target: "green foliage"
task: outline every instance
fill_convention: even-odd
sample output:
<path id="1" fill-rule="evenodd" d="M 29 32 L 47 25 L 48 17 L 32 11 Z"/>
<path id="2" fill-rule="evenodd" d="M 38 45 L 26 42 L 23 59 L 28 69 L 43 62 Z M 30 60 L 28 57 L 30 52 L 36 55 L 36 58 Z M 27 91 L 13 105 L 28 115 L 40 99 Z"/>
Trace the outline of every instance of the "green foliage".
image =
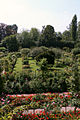
<path id="1" fill-rule="evenodd" d="M 24 48 L 20 50 L 21 54 L 23 57 L 28 55 L 28 54 L 30 51 L 30 49 L 28 48 Z"/>
<path id="2" fill-rule="evenodd" d="M 20 58 L 21 56 L 21 52 L 17 52 L 15 53 L 17 58 Z"/>
<path id="3" fill-rule="evenodd" d="M 29 61 L 27 60 L 23 60 L 23 65 L 28 65 L 29 63 Z"/>
<path id="4" fill-rule="evenodd" d="M 78 23 L 78 27 L 77 36 L 77 40 L 80 41 L 80 20 Z"/>
<path id="5" fill-rule="evenodd" d="M 41 70 L 46 72 L 48 69 L 48 61 L 47 63 L 46 59 L 43 59 L 41 63 L 40 70 L 41 68 Z"/>
<path id="6" fill-rule="evenodd" d="M 75 45 L 74 41 L 63 41 L 59 43 L 59 47 L 62 48 L 66 47 L 73 48 L 74 48 L 74 43 Z"/>
<path id="7" fill-rule="evenodd" d="M 10 52 L 18 51 L 19 46 L 18 42 L 16 38 L 16 35 L 12 35 L 8 37 L 5 37 L 3 41 L 2 42 L 3 46 L 5 46 L 8 50 Z"/>
<path id="8" fill-rule="evenodd" d="M 41 53 L 42 53 L 47 50 L 48 50 L 48 48 L 43 46 L 39 47 L 36 47 L 30 50 L 29 57 L 30 55 L 33 59 L 34 58 Z"/>
<path id="9" fill-rule="evenodd" d="M 30 88 L 33 93 L 40 93 L 44 92 L 44 86 L 42 84 L 42 80 L 38 78 L 36 78 L 36 79 L 29 82 L 29 84 Z"/>
<path id="10" fill-rule="evenodd" d="M 16 34 L 18 29 L 17 25 L 15 24 L 11 25 L 3 24 L 5 23 L 0 23 L 0 41 L 6 37 L 12 35 Z"/>
<path id="11" fill-rule="evenodd" d="M 1 73 L 0 76 L 0 96 L 2 94 L 4 86 L 4 82 L 1 76 Z"/>
<path id="12" fill-rule="evenodd" d="M 78 40 L 75 45 L 75 48 L 80 48 L 80 42 Z"/>
<path id="13" fill-rule="evenodd" d="M 80 54 L 80 48 L 74 48 L 73 50 L 72 48 L 72 53 L 75 55 Z"/>
<path id="14" fill-rule="evenodd" d="M 4 83 L 4 82 L 2 78 L 1 73 L 3 69 L 2 68 L 2 64 L 1 63 L 2 63 L 0 59 L 0 95 L 3 91 Z"/>
<path id="15" fill-rule="evenodd" d="M 17 71 L 22 71 L 22 58 L 18 58 L 15 65 L 14 70 L 14 71 L 19 72 Z"/>
<path id="16" fill-rule="evenodd" d="M 4 47 L 0 47 L 0 52 L 5 52 L 6 50 L 6 48 Z"/>
<path id="17" fill-rule="evenodd" d="M 21 71 L 19 72 L 14 73 L 16 72 L 13 73 L 15 74 L 11 74 L 9 78 L 9 75 L 8 78 L 6 79 L 8 79 L 5 83 L 4 88 L 4 92 L 6 93 L 13 94 L 17 93 L 15 94 L 26 93 L 30 93 L 29 84 L 30 79 L 31 81 L 31 74 L 27 71 Z"/>
<path id="18" fill-rule="evenodd" d="M 35 47 L 38 43 L 38 39 L 39 41 L 40 34 L 39 30 L 35 28 L 31 28 L 30 33 L 31 40 L 33 41 Z"/>
<path id="19" fill-rule="evenodd" d="M 39 46 L 44 46 L 48 47 L 53 46 L 53 44 L 55 41 L 56 37 L 54 33 L 54 27 L 50 25 L 45 26 L 47 27 L 44 26 L 42 32 L 42 33 L 39 40 Z"/>
<path id="20" fill-rule="evenodd" d="M 36 57 L 36 60 L 39 61 L 44 58 L 46 58 L 49 65 L 50 64 L 54 64 L 55 55 L 53 51 L 49 50 L 40 54 Z"/>
<path id="21" fill-rule="evenodd" d="M 62 40 L 67 41 L 71 41 L 71 35 L 70 31 L 66 30 L 63 32 L 62 39 Z"/>
<path id="22" fill-rule="evenodd" d="M 57 59 L 61 58 L 62 54 L 63 56 L 64 51 L 58 48 L 52 48 L 54 47 L 48 49 L 53 52 L 55 54 L 55 58 L 59 58 Z"/>
<path id="23" fill-rule="evenodd" d="M 28 31 L 23 31 L 22 33 L 18 34 L 17 39 L 19 43 L 19 46 L 22 48 L 31 48 L 29 47 L 33 46 L 34 43 L 33 42 L 31 39 L 30 34 Z"/>
<path id="24" fill-rule="evenodd" d="M 61 41 L 62 39 L 62 34 L 63 33 L 59 32 L 57 34 L 56 32 L 57 41 Z"/>
<path id="25" fill-rule="evenodd" d="M 80 78 L 79 75 L 80 77 L 80 72 L 78 66 L 78 62 L 77 64 L 76 59 L 74 59 L 74 63 L 72 67 L 72 79 L 71 90 L 75 92 L 79 92 L 80 90 Z"/>
<path id="26" fill-rule="evenodd" d="M 75 14 L 72 20 L 71 27 L 71 37 L 73 41 L 76 41 L 77 35 L 77 16 Z"/>

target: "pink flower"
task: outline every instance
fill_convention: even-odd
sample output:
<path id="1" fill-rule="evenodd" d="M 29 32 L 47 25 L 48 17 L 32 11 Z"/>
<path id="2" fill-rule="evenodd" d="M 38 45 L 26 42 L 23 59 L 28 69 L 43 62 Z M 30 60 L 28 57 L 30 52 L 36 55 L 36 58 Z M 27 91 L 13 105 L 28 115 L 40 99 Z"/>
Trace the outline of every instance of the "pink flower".
<path id="1" fill-rule="evenodd" d="M 0 100 L 5 101 L 3 98 Z"/>
<path id="2" fill-rule="evenodd" d="M 48 104 L 47 107 L 49 106 Z"/>
<path id="3" fill-rule="evenodd" d="M 6 102 L 9 103 L 11 101 Z"/>
<path id="4" fill-rule="evenodd" d="M 51 103 L 54 104 L 55 104 L 55 102 Z"/>
<path id="5" fill-rule="evenodd" d="M 1 103 L 4 104 L 4 102 Z"/>

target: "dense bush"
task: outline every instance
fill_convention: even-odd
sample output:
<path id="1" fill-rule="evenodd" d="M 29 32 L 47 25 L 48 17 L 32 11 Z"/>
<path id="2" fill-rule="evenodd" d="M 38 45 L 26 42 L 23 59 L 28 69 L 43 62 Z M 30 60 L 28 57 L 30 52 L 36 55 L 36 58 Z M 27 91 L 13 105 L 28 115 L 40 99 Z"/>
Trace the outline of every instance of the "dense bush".
<path id="1" fill-rule="evenodd" d="M 2 94 L 4 86 L 4 82 L 0 74 L 0 96 Z"/>
<path id="2" fill-rule="evenodd" d="M 16 35 L 10 35 L 12 36 L 8 36 L 3 39 L 5 40 L 2 40 L 2 45 L 7 48 L 9 52 L 13 52 L 18 51 L 19 47 L 18 41 L 17 40 Z"/>
<path id="3" fill-rule="evenodd" d="M 36 60 L 39 61 L 44 58 L 46 58 L 49 65 L 50 64 L 54 64 L 55 55 L 53 51 L 49 50 L 47 51 L 42 53 L 37 56 L 36 55 Z"/>
<path id="4" fill-rule="evenodd" d="M 80 42 L 78 40 L 75 45 L 75 48 L 80 48 Z"/>
<path id="5" fill-rule="evenodd" d="M 24 48 L 20 50 L 21 54 L 23 57 L 28 55 L 28 54 L 30 51 L 30 49 L 28 48 Z"/>
<path id="6" fill-rule="evenodd" d="M 42 47 L 36 47 L 32 49 L 31 50 L 29 54 L 29 57 L 30 55 L 33 59 L 34 58 L 41 53 L 43 53 L 43 52 L 48 50 L 48 48 L 46 47 L 40 46 Z"/>
<path id="7" fill-rule="evenodd" d="M 30 79 L 31 81 L 31 74 L 27 71 L 21 71 L 23 72 L 18 72 L 13 74 L 13 73 L 9 75 L 5 83 L 4 90 L 5 93 L 15 94 L 26 93 L 30 93 L 29 84 Z"/>
<path id="8" fill-rule="evenodd" d="M 75 45 L 74 41 L 55 41 L 53 45 L 53 47 L 61 48 L 61 49 L 65 47 L 72 48 L 74 48 L 74 43 Z"/>
<path id="9" fill-rule="evenodd" d="M 0 52 L 5 52 L 6 50 L 6 48 L 4 47 L 0 47 Z"/>
<path id="10" fill-rule="evenodd" d="M 5 53 L 4 52 L 0 52 L 0 58 L 4 57 L 5 55 Z"/>
<path id="11" fill-rule="evenodd" d="M 37 93 L 48 92 L 62 92 L 66 91 L 64 92 L 69 91 L 67 90 L 71 87 L 70 86 L 69 82 L 67 78 L 68 74 L 63 72 L 61 72 L 57 71 L 59 72 L 54 72 L 54 73 L 50 78 L 50 74 L 47 74 L 49 75 L 45 77 L 41 75 L 39 76 L 35 76 L 37 77 L 33 80 L 31 80 L 29 84 L 31 89 L 32 89 L 33 93 Z"/>
<path id="12" fill-rule="evenodd" d="M 80 48 L 74 48 L 73 50 L 72 48 L 72 53 L 75 55 L 80 54 Z"/>
<path id="13" fill-rule="evenodd" d="M 17 58 L 21 57 L 21 52 L 16 52 L 15 55 L 16 53 L 16 57 L 19 57 Z"/>
<path id="14" fill-rule="evenodd" d="M 48 49 L 53 52 L 55 54 L 55 58 L 59 58 L 58 59 L 64 54 L 64 51 L 58 48 L 52 48 L 54 47 Z"/>

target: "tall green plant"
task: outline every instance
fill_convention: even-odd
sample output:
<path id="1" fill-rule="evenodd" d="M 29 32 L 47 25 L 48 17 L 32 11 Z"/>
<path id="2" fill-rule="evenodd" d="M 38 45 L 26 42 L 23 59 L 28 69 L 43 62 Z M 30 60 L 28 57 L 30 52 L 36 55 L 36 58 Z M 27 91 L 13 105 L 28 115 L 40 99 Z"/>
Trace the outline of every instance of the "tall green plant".
<path id="1" fill-rule="evenodd" d="M 71 27 L 71 37 L 73 41 L 76 41 L 77 35 L 77 16 L 75 14 L 72 20 Z"/>

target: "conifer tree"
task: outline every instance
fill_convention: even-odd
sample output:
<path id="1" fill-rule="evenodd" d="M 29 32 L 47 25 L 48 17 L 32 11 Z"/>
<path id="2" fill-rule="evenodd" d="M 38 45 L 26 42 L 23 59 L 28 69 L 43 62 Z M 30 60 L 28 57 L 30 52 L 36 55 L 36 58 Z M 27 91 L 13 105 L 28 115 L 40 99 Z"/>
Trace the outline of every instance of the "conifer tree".
<path id="1" fill-rule="evenodd" d="M 76 41 L 77 37 L 77 18 L 76 14 L 75 14 L 72 20 L 71 27 L 71 37 L 73 41 Z"/>
<path id="2" fill-rule="evenodd" d="M 78 41 L 80 41 L 80 20 L 78 23 Z"/>

